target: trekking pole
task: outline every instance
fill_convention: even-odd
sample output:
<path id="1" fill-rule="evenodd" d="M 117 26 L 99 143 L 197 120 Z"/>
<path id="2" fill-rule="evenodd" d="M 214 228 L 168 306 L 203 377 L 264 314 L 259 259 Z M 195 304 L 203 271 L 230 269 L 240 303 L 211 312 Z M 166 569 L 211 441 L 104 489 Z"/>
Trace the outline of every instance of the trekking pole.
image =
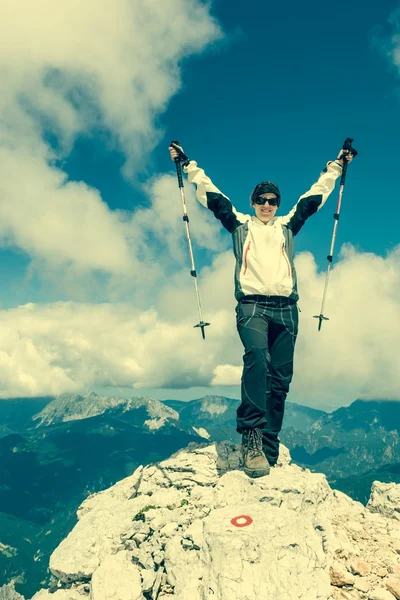
<path id="1" fill-rule="evenodd" d="M 326 275 L 323 297 L 322 300 L 321 311 L 319 315 L 313 317 L 319 319 L 318 330 L 319 332 L 321 328 L 323 320 L 329 320 L 329 318 L 323 315 L 324 311 L 330 273 L 333 257 L 334 248 L 341 206 L 347 171 L 348 163 L 345 155 L 350 154 L 354 157 L 359 153 L 352 147 L 353 138 L 347 138 L 344 143 L 343 148 L 344 153 L 342 154 L 343 160 L 343 167 L 340 185 L 338 200 L 335 214 L 333 215 L 334 219 L 334 226 L 329 255 L 327 257 L 328 263 L 328 267 Z"/>
<path id="2" fill-rule="evenodd" d="M 181 160 L 187 161 L 188 157 L 183 153 L 177 145 L 179 145 L 179 141 L 172 141 L 170 145 L 178 152 L 179 156 L 175 158 L 175 162 L 178 181 L 178 185 L 180 190 L 183 212 L 183 221 L 185 222 L 188 245 L 191 264 L 191 269 L 190 273 L 194 279 L 195 290 L 196 294 L 199 316 L 200 320 L 198 324 L 193 327 L 200 327 L 203 339 L 205 340 L 205 327 L 211 324 L 203 321 L 200 297 L 197 280 L 197 274 L 195 266 L 190 234 L 189 219 L 187 212 L 182 173 L 182 167 L 180 163 Z"/>

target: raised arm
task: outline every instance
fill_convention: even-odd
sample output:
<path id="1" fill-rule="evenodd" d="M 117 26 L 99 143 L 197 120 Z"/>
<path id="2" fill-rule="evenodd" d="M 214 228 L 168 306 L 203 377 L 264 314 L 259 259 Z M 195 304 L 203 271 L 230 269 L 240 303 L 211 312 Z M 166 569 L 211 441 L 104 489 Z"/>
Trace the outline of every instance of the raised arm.
<path id="1" fill-rule="evenodd" d="M 322 208 L 335 186 L 336 180 L 342 173 L 342 168 L 343 160 L 352 161 L 352 155 L 345 158 L 341 158 L 341 152 L 335 161 L 328 162 L 326 167 L 321 173 L 318 179 L 305 194 L 301 196 L 296 204 L 290 212 L 282 218 L 283 223 L 287 225 L 295 235 L 299 232 L 308 218 Z"/>
<path id="2" fill-rule="evenodd" d="M 249 215 L 242 214 L 235 209 L 228 197 L 223 194 L 213 183 L 203 170 L 198 166 L 196 161 L 187 159 L 186 161 L 182 161 L 184 171 L 188 176 L 188 181 L 196 185 L 196 197 L 201 204 L 213 212 L 215 216 L 227 230 L 231 233 L 242 223 L 249 219 Z M 172 147 L 169 148 L 172 160 L 176 160 L 179 156 L 178 152 Z"/>

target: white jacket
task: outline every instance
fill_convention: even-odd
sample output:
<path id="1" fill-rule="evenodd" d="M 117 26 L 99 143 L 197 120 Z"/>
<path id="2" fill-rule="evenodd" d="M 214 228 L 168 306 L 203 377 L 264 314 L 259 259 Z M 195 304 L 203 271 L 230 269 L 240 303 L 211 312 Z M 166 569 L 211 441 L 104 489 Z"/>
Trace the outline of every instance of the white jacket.
<path id="1" fill-rule="evenodd" d="M 342 168 L 338 162 L 329 162 L 319 178 L 306 193 L 301 196 L 291 211 L 286 216 L 277 216 L 265 224 L 253 215 L 239 213 L 233 206 L 231 202 L 212 182 L 194 160 L 183 168 L 190 182 L 195 183 L 197 199 L 215 215 L 232 235 L 234 252 L 236 260 L 235 279 L 235 296 L 237 300 L 249 295 L 282 296 L 298 301 L 297 280 L 294 264 L 294 237 L 300 230 L 307 219 L 321 208 L 334 188 L 336 180 L 341 174 Z"/>

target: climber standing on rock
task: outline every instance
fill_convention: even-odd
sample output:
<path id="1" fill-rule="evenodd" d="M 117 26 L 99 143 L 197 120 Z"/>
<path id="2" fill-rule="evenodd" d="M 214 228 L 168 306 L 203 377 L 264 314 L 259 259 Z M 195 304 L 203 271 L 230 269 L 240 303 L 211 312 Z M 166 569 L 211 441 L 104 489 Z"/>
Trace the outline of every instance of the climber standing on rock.
<path id="1" fill-rule="evenodd" d="M 232 236 L 234 254 L 236 259 L 235 284 L 237 327 L 244 349 L 241 394 L 242 401 L 237 411 L 237 431 L 242 434 L 242 450 L 244 470 L 250 477 L 260 477 L 268 474 L 271 466 L 276 465 L 279 453 L 279 436 L 282 426 L 286 398 L 293 373 L 293 360 L 295 344 L 298 331 L 297 280 L 294 265 L 294 237 L 302 228 L 306 220 L 323 206 L 333 189 L 337 178 L 341 175 L 344 160 L 351 161 L 353 157 L 349 151 L 341 150 L 336 160 L 328 162 L 318 179 L 306 193 L 302 195 L 289 213 L 283 216 L 276 216 L 281 200 L 280 190 L 276 184 L 270 181 L 264 181 L 256 185 L 250 196 L 250 204 L 254 211 L 252 215 L 239 213 L 233 206 L 231 202 L 212 182 L 194 160 L 188 160 L 181 147 L 174 144 L 169 147 L 171 159 L 175 161 L 179 159 L 190 182 L 195 183 L 197 199 L 212 212 Z"/>

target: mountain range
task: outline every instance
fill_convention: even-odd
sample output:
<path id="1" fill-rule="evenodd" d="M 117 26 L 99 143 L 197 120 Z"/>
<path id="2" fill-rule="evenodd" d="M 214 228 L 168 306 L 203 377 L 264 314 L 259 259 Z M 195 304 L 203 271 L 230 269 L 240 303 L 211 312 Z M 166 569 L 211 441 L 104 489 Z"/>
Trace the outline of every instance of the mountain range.
<path id="1" fill-rule="evenodd" d="M 88 495 L 106 488 L 130 474 L 140 465 L 160 461 L 192 442 L 204 441 L 191 427 L 179 426 L 179 415 L 173 409 L 149 398 L 117 399 L 90 394 L 86 396 L 61 396 L 49 402 L 27 420 L 29 427 L 22 431 L 23 418 L 17 422 L 13 413 L 8 422 L 3 422 L 3 431 L 9 431 L 0 440 L 0 586 L 14 578 L 17 591 L 28 597 L 46 581 L 47 566 L 50 554 L 76 522 L 76 509 Z M 29 411 L 21 400 L 20 407 L 26 418 Z"/>
<path id="2" fill-rule="evenodd" d="M 208 396 L 187 402 L 172 399 L 162 402 L 147 398 L 120 398 L 89 394 L 85 396 L 65 395 L 54 398 L 0 400 L 0 585 L 14 578 L 17 590 L 28 597 L 45 581 L 49 555 L 75 524 L 77 507 L 88 495 L 106 488 L 130 474 L 139 466 L 160 461 L 192 442 L 219 441 L 229 440 L 239 444 L 241 436 L 236 432 L 235 421 L 238 400 L 217 396 Z M 331 485 L 366 504 L 373 480 L 400 482 L 400 401 L 365 401 L 357 400 L 349 406 L 330 413 L 287 402 L 282 440 L 289 448 L 296 463 L 313 471 L 325 473 Z"/>
<path id="3" fill-rule="evenodd" d="M 32 419 L 36 414 L 40 413 L 49 402 L 55 399 L 50 397 L 41 397 L 39 398 L 24 398 L 0 399 L 0 438 L 6 435 L 14 433 L 21 433 L 28 429 L 32 426 Z"/>

